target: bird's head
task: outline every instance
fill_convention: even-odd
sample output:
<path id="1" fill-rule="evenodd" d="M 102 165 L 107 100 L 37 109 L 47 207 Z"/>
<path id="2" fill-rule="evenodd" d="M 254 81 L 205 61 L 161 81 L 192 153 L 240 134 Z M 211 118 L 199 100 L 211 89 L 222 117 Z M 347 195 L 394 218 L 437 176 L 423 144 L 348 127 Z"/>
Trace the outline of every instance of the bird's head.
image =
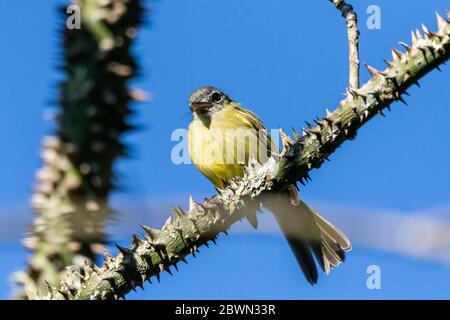
<path id="1" fill-rule="evenodd" d="M 226 106 L 231 100 L 227 95 L 220 90 L 210 86 L 200 88 L 192 93 L 189 99 L 189 103 L 191 111 L 195 114 L 200 117 L 207 117 L 215 112 L 220 110 Z"/>

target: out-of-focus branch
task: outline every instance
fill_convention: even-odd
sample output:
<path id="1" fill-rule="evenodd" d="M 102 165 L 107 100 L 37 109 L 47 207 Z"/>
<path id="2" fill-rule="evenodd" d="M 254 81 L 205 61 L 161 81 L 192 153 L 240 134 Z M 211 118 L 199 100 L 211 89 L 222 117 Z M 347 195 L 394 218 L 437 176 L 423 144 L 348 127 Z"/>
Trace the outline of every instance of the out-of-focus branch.
<path id="1" fill-rule="evenodd" d="M 22 286 L 22 292 L 18 294 L 18 298 L 34 298 L 48 294 L 46 282 L 57 287 L 66 279 L 60 275 L 67 265 L 81 266 L 95 264 L 96 255 L 101 252 L 105 241 L 104 226 L 111 213 L 108 203 L 108 196 L 115 183 L 113 167 L 116 158 L 126 154 L 126 148 L 121 142 L 121 135 L 133 127 L 126 122 L 131 111 L 129 104 L 134 97 L 127 84 L 129 79 L 136 74 L 137 67 L 130 50 L 143 11 L 140 0 L 80 0 L 73 3 L 80 6 L 82 17 L 81 29 L 70 30 L 64 27 L 62 31 L 64 56 L 61 67 L 66 77 L 60 85 L 60 99 L 61 111 L 57 119 L 58 128 L 56 135 L 44 139 L 42 148 L 43 168 L 37 172 L 37 186 L 32 199 L 32 206 L 37 215 L 32 226 L 31 236 L 23 241 L 25 246 L 33 251 L 26 271 L 16 273 L 16 279 Z"/>
<path id="2" fill-rule="evenodd" d="M 349 47 L 349 89 L 358 89 L 360 82 L 359 70 L 360 66 L 359 59 L 359 32 L 357 26 L 357 17 L 356 13 L 353 9 L 353 7 L 342 0 L 328 0 L 333 3 L 337 9 L 341 11 L 342 15 L 346 19 L 347 32 Z"/>
<path id="3" fill-rule="evenodd" d="M 314 168 L 319 168 L 326 158 L 347 140 L 354 138 L 357 130 L 369 120 L 390 106 L 394 101 L 403 100 L 401 96 L 412 84 L 450 58 L 450 22 L 438 17 L 439 28 L 435 34 L 425 29 L 423 35 L 418 33 L 414 35 L 412 44 L 404 54 L 393 50 L 393 60 L 388 62 L 388 68 L 381 72 L 368 66 L 373 78 L 358 90 L 350 90 L 347 98 L 340 102 L 335 111 L 316 121 L 317 125 L 309 127 L 303 136 L 298 136 L 293 140 L 284 134 L 284 145 L 287 146 L 280 159 L 272 158 L 265 164 L 250 163 L 243 178 L 235 178 L 229 186 L 211 199 L 206 200 L 201 204 L 195 203 L 191 198 L 189 210 L 174 209 L 174 218 L 170 217 L 161 230 L 145 227 L 146 236 L 142 239 L 134 234 L 130 248 L 118 247 L 120 252 L 115 258 L 106 253 L 104 265 L 100 268 L 86 267 L 83 275 L 68 269 L 66 283 L 60 288 L 51 287 L 48 298 L 57 299 L 116 299 L 125 295 L 136 286 L 142 286 L 144 282 L 164 271 L 171 272 L 170 267 L 174 267 L 189 254 L 195 255 L 200 245 L 207 245 L 210 240 L 214 242 L 218 232 L 224 232 L 236 221 L 258 208 L 265 197 L 270 196 L 271 191 L 284 189 L 294 182 L 308 179 L 308 172 Z"/>

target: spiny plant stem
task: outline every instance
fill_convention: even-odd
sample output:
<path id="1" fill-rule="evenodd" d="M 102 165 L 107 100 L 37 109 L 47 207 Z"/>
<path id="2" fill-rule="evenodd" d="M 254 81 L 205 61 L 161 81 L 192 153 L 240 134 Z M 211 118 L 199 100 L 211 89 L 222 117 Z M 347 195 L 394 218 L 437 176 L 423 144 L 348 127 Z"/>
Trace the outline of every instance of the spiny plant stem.
<path id="1" fill-rule="evenodd" d="M 58 130 L 55 136 L 44 138 L 42 155 L 44 166 L 37 173 L 37 186 L 32 199 L 32 206 L 37 215 L 32 226 L 31 236 L 23 242 L 33 253 L 26 271 L 16 273 L 16 279 L 23 287 L 17 298 L 38 298 L 48 293 L 46 282 L 57 287 L 65 280 L 63 270 L 70 265 L 94 264 L 97 255 L 105 242 L 104 226 L 111 213 L 108 203 L 108 195 L 114 186 L 115 178 L 113 167 L 115 160 L 126 153 L 126 148 L 121 142 L 121 136 L 133 127 L 126 122 L 131 112 L 129 105 L 134 96 L 128 87 L 128 80 L 136 74 L 137 66 L 129 50 L 141 21 L 142 9 L 140 0 L 80 0 L 73 3 L 80 6 L 82 17 L 81 29 L 68 30 L 64 21 L 62 29 L 64 56 L 61 67 L 66 77 L 60 85 L 60 100 L 61 111 L 57 119 Z"/>
<path id="2" fill-rule="evenodd" d="M 266 164 L 250 163 L 243 178 L 235 178 L 228 187 L 212 198 L 198 204 L 191 197 L 189 210 L 174 209 L 174 218 L 170 217 L 161 230 L 143 226 L 146 235 L 141 238 L 133 234 L 130 248 L 118 247 L 120 253 L 114 257 L 105 252 L 105 264 L 99 268 L 85 267 L 83 276 L 72 270 L 67 270 L 67 282 L 59 288 L 50 287 L 49 299 L 117 299 L 124 296 L 131 290 L 153 277 L 159 278 L 161 271 L 171 272 L 170 266 L 174 267 L 189 254 L 195 255 L 199 247 L 215 241 L 216 236 L 221 232 L 225 232 L 233 223 L 260 208 L 260 202 L 274 190 L 280 190 L 297 181 L 303 182 L 309 178 L 308 173 L 314 168 L 319 168 L 326 158 L 347 140 L 354 138 L 357 131 L 362 125 L 387 108 L 395 101 L 403 101 L 402 95 L 412 85 L 429 72 L 450 58 L 450 22 L 438 17 L 438 32 L 432 33 L 425 29 L 423 35 L 418 32 L 414 33 L 411 46 L 405 45 L 407 50 L 404 54 L 393 49 L 393 60 L 387 62 L 388 68 L 383 71 L 367 66 L 372 78 L 364 86 L 357 90 L 350 90 L 346 98 L 341 101 L 334 112 L 328 112 L 325 117 L 315 120 L 317 126 L 309 125 L 302 136 L 294 132 L 295 139 L 291 139 L 287 134 L 282 133 L 284 149 L 280 159 L 271 158 Z"/>

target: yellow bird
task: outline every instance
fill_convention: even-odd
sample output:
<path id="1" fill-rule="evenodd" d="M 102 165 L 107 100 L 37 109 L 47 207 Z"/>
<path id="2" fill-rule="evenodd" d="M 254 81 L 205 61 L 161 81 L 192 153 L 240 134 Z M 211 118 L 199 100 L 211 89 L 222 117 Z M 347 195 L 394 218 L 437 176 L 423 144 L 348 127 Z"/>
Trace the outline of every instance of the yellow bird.
<path id="1" fill-rule="evenodd" d="M 245 167 L 252 158 L 261 163 L 268 160 L 272 152 L 277 152 L 276 146 L 272 143 L 265 127 L 255 114 L 243 108 L 223 92 L 213 87 L 208 86 L 199 89 L 190 96 L 189 103 L 193 118 L 189 126 L 188 137 L 189 153 L 193 163 L 218 189 L 224 189 L 232 178 L 243 176 Z M 264 201 L 264 205 L 273 213 L 293 252 L 300 267 L 308 281 L 312 284 L 317 283 L 318 274 L 315 259 L 326 274 L 345 260 L 345 252 L 351 250 L 351 244 L 345 235 L 338 229 L 298 198 L 296 186 L 291 185 L 288 191 L 270 195 L 270 198 Z M 256 226 L 255 222 L 251 224 Z"/>

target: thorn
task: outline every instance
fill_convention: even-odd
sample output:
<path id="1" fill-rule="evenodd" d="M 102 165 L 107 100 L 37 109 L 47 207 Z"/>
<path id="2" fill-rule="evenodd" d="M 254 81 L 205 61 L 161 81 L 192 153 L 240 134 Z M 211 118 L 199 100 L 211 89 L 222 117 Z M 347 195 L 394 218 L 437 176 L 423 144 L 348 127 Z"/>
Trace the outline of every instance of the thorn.
<path id="1" fill-rule="evenodd" d="M 442 36 L 436 33 L 430 32 L 431 39 L 432 38 L 436 38 L 441 41 L 442 40 Z"/>
<path id="2" fill-rule="evenodd" d="M 393 59 L 399 61 L 397 60 L 401 60 L 402 56 L 403 56 L 402 53 L 394 48 L 392 48 L 391 52 L 392 50 L 392 53 Z"/>
<path id="3" fill-rule="evenodd" d="M 64 282 L 65 286 L 70 293 L 70 294 L 74 294 L 75 293 L 77 289 L 72 285 L 66 282 Z"/>
<path id="4" fill-rule="evenodd" d="M 141 274 L 141 282 L 142 280 L 141 285 L 143 285 L 145 283 L 146 279 L 146 275 Z"/>
<path id="5" fill-rule="evenodd" d="M 364 111 L 363 109 L 363 113 L 362 111 L 360 115 L 360 120 L 361 122 L 365 120 L 364 119 L 368 118 L 369 112 L 366 108 Z"/>
<path id="6" fill-rule="evenodd" d="M 179 208 L 172 208 L 172 212 L 174 213 L 174 217 L 175 219 L 179 219 L 183 217 L 183 215 L 184 215 L 182 210 L 179 206 Z"/>
<path id="7" fill-rule="evenodd" d="M 365 63 L 366 64 L 364 64 L 367 69 L 371 75 L 373 77 L 374 77 L 379 74 L 380 74 L 380 71 L 373 67 Z"/>
<path id="8" fill-rule="evenodd" d="M 180 207 L 182 206 L 178 206 L 178 210 L 182 215 L 182 216 L 186 215 L 186 211 L 185 210 Z"/>
<path id="9" fill-rule="evenodd" d="M 359 118 L 360 122 L 363 122 L 364 120 L 364 113 L 361 113 L 360 117 Z"/>
<path id="10" fill-rule="evenodd" d="M 312 129 L 305 132 L 310 135 L 314 135 L 321 143 L 321 139 L 322 133 L 320 131 L 320 129 L 316 130 Z"/>
<path id="11" fill-rule="evenodd" d="M 411 31 L 411 37 L 412 45 L 415 46 L 417 45 L 417 39 L 415 35 L 414 31 Z"/>
<path id="12" fill-rule="evenodd" d="M 397 99 L 398 100 L 403 103 L 403 104 L 408 105 L 404 99 L 399 95 Z"/>
<path id="13" fill-rule="evenodd" d="M 427 49 L 429 49 L 431 54 L 432 54 L 433 58 L 436 58 L 436 55 L 434 51 L 434 47 L 432 46 L 426 46 Z"/>
<path id="14" fill-rule="evenodd" d="M 166 229 L 172 222 L 172 218 L 170 215 L 165 222 L 162 228 L 162 229 Z"/>
<path id="15" fill-rule="evenodd" d="M 309 136 L 309 132 L 304 128 L 302 126 L 302 132 L 303 136 L 306 136 L 304 135 Z"/>
<path id="16" fill-rule="evenodd" d="M 132 244 L 134 249 L 143 243 L 144 241 L 141 239 L 135 234 L 133 234 L 132 237 Z"/>
<path id="17" fill-rule="evenodd" d="M 365 109 L 363 113 L 366 119 L 367 117 L 368 119 L 369 113 L 369 112 L 366 108 L 366 111 Z"/>
<path id="18" fill-rule="evenodd" d="M 307 133 L 315 135 L 319 140 L 321 140 L 322 132 L 321 133 L 321 128 L 316 126 L 315 127 L 311 127 L 310 130 L 307 130 Z"/>
<path id="19" fill-rule="evenodd" d="M 426 38 L 429 38 L 430 36 L 430 32 L 426 26 L 422 23 L 421 26 L 423 31 Z"/>
<path id="20" fill-rule="evenodd" d="M 188 218 L 194 226 L 197 231 L 198 231 L 198 228 L 195 217 L 190 216 L 189 218 L 188 216 Z M 231 216 L 231 213 L 230 214 Z"/>
<path id="21" fill-rule="evenodd" d="M 217 247 L 216 239 L 214 238 L 210 240 L 213 242 Z"/>
<path id="22" fill-rule="evenodd" d="M 179 259 L 181 260 L 179 261 L 181 261 L 186 264 L 188 264 L 188 263 L 184 257 Z"/>
<path id="23" fill-rule="evenodd" d="M 437 24 L 439 31 L 442 27 L 443 29 L 446 25 L 446 21 L 441 17 L 443 16 L 440 16 L 438 12 L 434 13 L 436 14 Z"/>
<path id="24" fill-rule="evenodd" d="M 399 42 L 400 45 L 404 47 L 407 51 L 409 53 L 411 53 L 412 48 L 407 44 L 404 42 Z"/>
<path id="25" fill-rule="evenodd" d="M 180 236 L 182 241 L 185 242 L 184 235 L 183 237 L 183 232 L 182 228 L 178 227 L 174 227 L 174 230 L 179 233 Z"/>
<path id="26" fill-rule="evenodd" d="M 385 59 L 382 60 L 387 64 L 387 65 L 390 69 L 391 68 L 395 65 L 393 63 Z"/>
<path id="27" fill-rule="evenodd" d="M 171 252 L 168 252 L 167 255 L 169 262 L 171 262 L 175 261 L 175 259 L 179 258 L 177 257 L 179 256 Z"/>
<path id="28" fill-rule="evenodd" d="M 123 247 L 119 246 L 121 245 L 116 244 L 115 245 L 118 249 L 124 256 L 127 255 L 131 254 L 133 252 L 127 248 Z"/>
<path id="29" fill-rule="evenodd" d="M 420 85 L 418 81 L 415 81 L 414 83 L 416 86 L 420 88 Z"/>
<path id="30" fill-rule="evenodd" d="M 295 139 L 298 140 L 300 139 L 300 135 L 298 133 L 295 129 L 296 128 L 291 128 L 292 131 Z"/>
<path id="31" fill-rule="evenodd" d="M 351 95 L 353 99 L 357 99 L 358 95 L 357 92 L 352 89 L 347 89 L 347 95 L 351 94 L 349 95 Z"/>
<path id="32" fill-rule="evenodd" d="M 44 280 L 45 286 L 46 286 L 48 291 L 52 294 L 53 288 L 52 284 L 51 286 L 50 283 L 46 280 Z"/>
<path id="33" fill-rule="evenodd" d="M 320 120 L 314 119 L 313 121 L 322 129 L 323 129 L 324 125 Z"/>
<path id="34" fill-rule="evenodd" d="M 327 117 L 323 117 L 325 118 L 321 118 L 328 123 L 327 124 L 331 127 L 333 126 L 333 120 L 332 120 Z"/>
<path id="35" fill-rule="evenodd" d="M 416 31 L 416 37 L 418 40 L 422 39 L 422 36 L 419 30 L 417 28 Z"/>
<path id="36" fill-rule="evenodd" d="M 385 117 L 385 115 L 382 111 L 381 108 L 378 112 L 381 116 Z"/>
<path id="37" fill-rule="evenodd" d="M 189 197 L 189 212 L 191 212 L 196 209 L 196 204 L 191 194 Z"/>
<path id="38" fill-rule="evenodd" d="M 422 54 L 425 60 L 428 62 L 427 56 L 426 53 L 426 49 L 422 47 L 418 47 L 418 49 Z"/>
<path id="39" fill-rule="evenodd" d="M 306 186 L 305 182 L 302 177 L 301 179 L 300 177 L 299 182 L 304 186 Z"/>
<path id="40" fill-rule="evenodd" d="M 304 121 L 308 128 L 311 128 L 312 126 L 308 121 Z"/>
<path id="41" fill-rule="evenodd" d="M 159 236 L 160 230 L 154 229 L 148 226 L 142 225 L 141 226 L 148 235 L 149 236 L 151 240 L 153 240 Z"/>
<path id="42" fill-rule="evenodd" d="M 57 289 L 57 292 L 61 294 L 63 296 L 64 300 L 69 300 L 69 294 L 66 292 L 60 289 Z"/>

